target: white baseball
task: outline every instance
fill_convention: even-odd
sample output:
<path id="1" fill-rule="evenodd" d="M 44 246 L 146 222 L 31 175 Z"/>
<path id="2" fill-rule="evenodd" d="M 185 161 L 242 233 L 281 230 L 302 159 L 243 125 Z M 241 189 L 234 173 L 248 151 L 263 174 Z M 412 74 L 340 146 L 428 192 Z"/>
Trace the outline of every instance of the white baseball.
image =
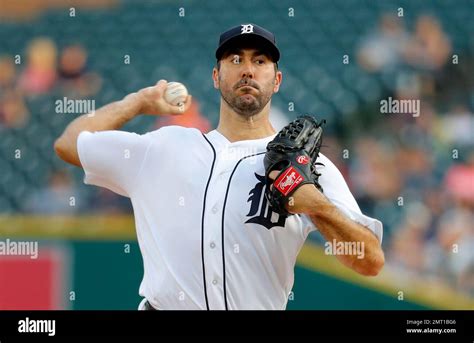
<path id="1" fill-rule="evenodd" d="M 182 106 L 184 103 L 188 95 L 188 92 L 186 88 L 182 83 L 176 82 L 169 82 L 165 91 L 164 97 L 165 101 L 175 106 Z"/>

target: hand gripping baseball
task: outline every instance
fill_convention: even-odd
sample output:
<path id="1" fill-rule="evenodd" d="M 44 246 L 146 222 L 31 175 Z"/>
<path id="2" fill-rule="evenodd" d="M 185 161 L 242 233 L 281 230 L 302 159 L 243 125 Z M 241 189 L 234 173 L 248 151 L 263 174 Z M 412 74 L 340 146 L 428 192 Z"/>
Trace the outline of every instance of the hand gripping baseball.
<path id="1" fill-rule="evenodd" d="M 175 105 L 168 102 L 165 95 L 169 83 L 165 80 L 161 80 L 154 86 L 148 87 L 142 89 L 136 93 L 139 98 L 141 106 L 140 113 L 153 115 L 176 114 L 181 114 L 187 110 L 190 107 L 192 99 L 191 95 L 188 95 L 186 99 L 182 105 Z"/>

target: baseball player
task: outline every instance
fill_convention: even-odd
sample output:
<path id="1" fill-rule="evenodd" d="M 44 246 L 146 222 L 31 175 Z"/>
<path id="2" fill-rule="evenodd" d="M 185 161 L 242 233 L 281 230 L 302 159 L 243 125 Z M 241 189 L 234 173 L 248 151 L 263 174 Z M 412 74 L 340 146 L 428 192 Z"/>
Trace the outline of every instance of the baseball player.
<path id="1" fill-rule="evenodd" d="M 271 170 L 264 161 L 268 143 L 279 137 L 270 123 L 269 116 L 272 95 L 278 91 L 282 81 L 282 73 L 278 69 L 280 54 L 273 33 L 255 24 L 241 24 L 222 33 L 215 54 L 217 62 L 212 75 L 214 86 L 221 94 L 219 125 L 205 135 L 197 129 L 169 126 L 141 135 L 117 130 L 140 114 L 159 115 L 179 115 L 191 105 L 190 95 L 182 108 L 168 104 L 163 97 L 167 84 L 167 80 L 161 80 L 154 86 L 142 89 L 97 110 L 93 116 L 85 115 L 72 121 L 55 143 L 55 151 L 64 161 L 83 168 L 86 184 L 103 187 L 130 198 L 133 206 L 138 243 L 143 257 L 144 275 L 138 292 L 143 298 L 138 309 L 192 309 L 215 310 L 254 309 L 285 309 L 293 286 L 295 260 L 310 231 L 318 230 L 328 242 L 364 242 L 364 257 L 348 254 L 336 255 L 343 264 L 363 275 L 377 275 L 384 264 L 384 255 L 381 248 L 382 222 L 362 214 L 343 177 L 333 163 L 321 153 L 317 157 L 317 173 L 313 166 L 314 160 L 300 156 L 294 160 L 303 165 L 311 161 L 310 173 L 319 175 L 317 182 L 299 182 L 306 179 L 301 168 Z M 306 119 L 304 123 L 295 125 L 301 134 L 314 135 L 318 126 Z M 284 198 L 283 209 L 270 205 L 270 191 L 280 192 L 275 204 Z M 280 183 L 268 184 L 277 178 Z M 287 196 L 292 188 L 290 202 Z"/>

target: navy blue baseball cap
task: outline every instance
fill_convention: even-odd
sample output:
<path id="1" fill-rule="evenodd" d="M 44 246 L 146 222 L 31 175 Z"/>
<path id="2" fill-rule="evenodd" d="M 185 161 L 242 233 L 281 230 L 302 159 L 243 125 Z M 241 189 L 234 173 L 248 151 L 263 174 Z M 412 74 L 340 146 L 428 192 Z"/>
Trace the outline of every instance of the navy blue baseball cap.
<path id="1" fill-rule="evenodd" d="M 231 28 L 224 32 L 220 35 L 218 47 L 215 53 L 215 56 L 217 60 L 221 59 L 223 55 L 228 49 L 236 44 L 244 44 L 248 41 L 254 41 L 265 51 L 266 51 L 275 63 L 280 59 L 280 52 L 276 44 L 276 40 L 274 34 L 260 26 L 250 23 L 247 24 L 242 24 Z"/>

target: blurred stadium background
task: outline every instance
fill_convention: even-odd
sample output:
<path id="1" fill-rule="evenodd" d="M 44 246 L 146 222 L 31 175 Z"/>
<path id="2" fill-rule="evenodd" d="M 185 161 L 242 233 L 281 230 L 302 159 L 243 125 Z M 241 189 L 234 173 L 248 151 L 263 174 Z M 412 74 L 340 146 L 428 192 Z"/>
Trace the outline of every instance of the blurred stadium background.
<path id="1" fill-rule="evenodd" d="M 60 161 L 53 152 L 53 141 L 78 114 L 56 112 L 56 101 L 66 98 L 95 100 L 96 108 L 164 78 L 185 83 L 195 101 L 187 116 L 177 118 L 139 117 L 123 129 L 140 133 L 170 124 L 199 127 L 204 133 L 218 124 L 219 94 L 212 86 L 211 75 L 219 32 L 242 22 L 255 22 L 275 32 L 282 55 L 283 84 L 280 92 L 273 97 L 273 116 L 276 129 L 300 113 L 311 113 L 328 120 L 324 151 L 343 173 L 364 212 L 382 220 L 384 227 L 383 247 L 386 254 L 386 268 L 375 278 L 362 278 L 338 263 L 334 257 L 324 255 L 320 234 L 313 233 L 298 258 L 294 290 L 287 308 L 292 309 L 474 309 L 474 124 L 474 1 L 466 0 L 402 1 L 337 0 L 273 1 L 121 1 L 115 0 L 69 1 L 0 0 L 0 240 L 39 241 L 39 259 L 22 256 L 0 256 L 0 309 L 135 309 L 139 303 L 138 288 L 142 273 L 141 257 L 136 243 L 130 201 L 104 190 L 82 184 L 83 172 Z M 421 99 L 421 115 L 380 114 L 380 99 Z"/>

